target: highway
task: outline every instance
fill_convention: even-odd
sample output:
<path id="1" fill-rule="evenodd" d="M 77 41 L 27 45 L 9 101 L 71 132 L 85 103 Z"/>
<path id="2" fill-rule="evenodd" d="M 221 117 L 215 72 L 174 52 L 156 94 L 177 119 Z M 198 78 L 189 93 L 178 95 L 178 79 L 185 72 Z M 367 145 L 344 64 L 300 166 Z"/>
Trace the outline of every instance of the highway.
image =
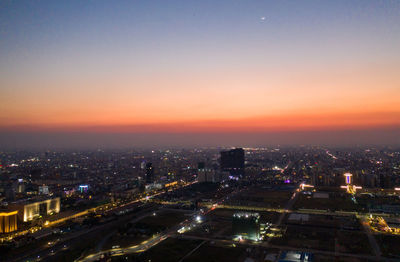
<path id="1" fill-rule="evenodd" d="M 76 260 L 77 261 L 87 262 L 96 261 L 108 255 L 113 256 L 118 256 L 125 255 L 142 252 L 156 245 L 167 238 L 167 235 L 163 234 L 154 237 L 150 239 L 145 241 L 138 245 L 129 247 L 127 248 L 117 248 L 104 251 L 95 253 L 88 256 L 84 258 Z"/>
<path id="2" fill-rule="evenodd" d="M 165 193 L 163 192 L 159 192 L 143 197 L 135 199 L 135 200 L 109 208 L 111 204 L 105 204 L 97 207 L 91 208 L 85 210 L 69 216 L 58 219 L 59 220 L 49 221 L 49 223 L 44 227 L 50 227 L 55 226 L 68 220 L 80 217 L 87 215 L 92 212 L 99 212 L 97 211 L 106 212 L 115 212 L 119 209 L 128 208 L 126 207 L 139 202 L 143 202 L 148 200 L 153 197 L 163 194 Z M 176 189 L 187 187 L 198 182 L 196 181 L 193 182 L 184 184 Z"/>
<path id="3" fill-rule="evenodd" d="M 259 211 L 283 213 L 300 213 L 307 214 L 322 215 L 341 216 L 368 215 L 372 214 L 374 216 L 389 216 L 388 214 L 380 213 L 371 213 L 367 212 L 363 213 L 359 212 L 341 211 L 340 210 L 336 211 L 331 211 L 320 209 L 305 209 L 291 210 L 287 207 L 283 208 L 274 208 L 255 206 L 236 205 L 230 204 L 219 204 L 214 208 L 227 209 L 243 210 L 252 211 Z M 204 205 L 205 207 L 211 208 L 213 204 Z"/>
<path id="4" fill-rule="evenodd" d="M 192 220 L 186 220 L 170 229 L 147 240 L 146 240 L 138 245 L 131 246 L 126 248 L 116 248 L 103 251 L 88 255 L 88 256 L 75 260 L 78 262 L 86 262 L 95 261 L 107 255 L 114 256 L 126 255 L 130 254 L 143 252 L 158 244 L 169 237 L 176 233 L 179 228 L 183 227 L 187 227 L 196 222 L 194 219 Z"/>
<path id="5" fill-rule="evenodd" d="M 13 257 L 10 261 L 42 260 L 42 261 L 55 255 L 59 252 L 68 249 L 74 241 L 79 240 L 82 236 L 100 231 L 104 231 L 108 229 L 121 223 L 127 222 L 133 219 L 137 216 L 145 212 L 148 213 L 154 212 L 149 207 L 137 213 L 132 213 L 121 218 L 104 224 L 99 225 L 72 233 L 65 235 L 61 235 L 58 240 L 54 245 L 50 246 L 42 246 L 33 250 L 28 253 L 23 253 L 19 256 Z"/>

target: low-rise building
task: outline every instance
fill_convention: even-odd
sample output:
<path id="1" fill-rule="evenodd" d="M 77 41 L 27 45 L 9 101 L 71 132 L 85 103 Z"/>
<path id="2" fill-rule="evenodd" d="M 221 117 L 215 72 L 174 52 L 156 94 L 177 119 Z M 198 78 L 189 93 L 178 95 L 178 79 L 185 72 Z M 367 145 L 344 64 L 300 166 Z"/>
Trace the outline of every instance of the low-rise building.
<path id="1" fill-rule="evenodd" d="M 60 212 L 60 199 L 58 196 L 57 198 L 43 199 L 37 199 L 27 200 L 15 202 L 10 204 L 10 207 L 19 211 L 18 213 L 18 217 L 21 221 L 26 222 L 31 221 L 40 217 L 55 214 Z"/>

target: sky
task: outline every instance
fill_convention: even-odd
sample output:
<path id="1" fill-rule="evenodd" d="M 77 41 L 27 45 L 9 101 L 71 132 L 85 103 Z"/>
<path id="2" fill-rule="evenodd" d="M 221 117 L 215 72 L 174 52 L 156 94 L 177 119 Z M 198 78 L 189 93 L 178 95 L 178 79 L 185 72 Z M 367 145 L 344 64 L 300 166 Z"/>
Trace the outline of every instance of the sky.
<path id="1" fill-rule="evenodd" d="M 190 0 L 130 1 L 4 1 L 0 5 L 0 146 L 60 146 L 185 145 L 215 144 L 256 145 L 283 143 L 296 144 L 400 144 L 400 1 L 339 0 L 335 1 L 260 1 L 243 0 L 195 1 Z"/>

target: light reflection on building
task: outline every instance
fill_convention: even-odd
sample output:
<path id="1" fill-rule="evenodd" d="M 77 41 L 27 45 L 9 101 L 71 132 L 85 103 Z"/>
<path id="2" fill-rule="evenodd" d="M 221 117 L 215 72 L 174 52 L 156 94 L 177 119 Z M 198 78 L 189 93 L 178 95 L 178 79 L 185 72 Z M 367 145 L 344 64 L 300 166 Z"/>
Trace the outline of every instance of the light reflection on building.
<path id="1" fill-rule="evenodd" d="M 12 204 L 13 207 L 20 211 L 18 214 L 19 219 L 23 221 L 24 222 L 26 222 L 39 218 L 39 217 L 53 214 L 61 212 L 60 211 L 60 198 L 58 197 L 56 198 L 42 200 L 38 200 L 33 202 L 24 202 Z"/>
<path id="2" fill-rule="evenodd" d="M 17 230 L 17 215 L 18 211 L 12 211 L 10 212 L 0 212 L 0 233 L 9 233 Z"/>

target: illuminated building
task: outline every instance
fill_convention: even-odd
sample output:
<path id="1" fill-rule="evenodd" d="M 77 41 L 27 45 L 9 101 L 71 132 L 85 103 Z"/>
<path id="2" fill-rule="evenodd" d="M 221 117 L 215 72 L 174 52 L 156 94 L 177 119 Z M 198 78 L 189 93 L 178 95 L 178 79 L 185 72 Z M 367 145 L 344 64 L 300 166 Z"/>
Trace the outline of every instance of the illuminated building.
<path id="1" fill-rule="evenodd" d="M 64 188 L 63 193 L 63 194 L 65 197 L 69 197 L 73 195 L 75 192 L 75 188 Z"/>
<path id="2" fill-rule="evenodd" d="M 222 171 L 227 171 L 229 172 L 231 176 L 242 177 L 244 176 L 244 164 L 245 160 L 244 155 L 244 150 L 241 148 L 238 148 L 227 151 L 224 151 L 220 152 L 221 158 L 221 167 Z"/>
<path id="3" fill-rule="evenodd" d="M 197 177 L 198 182 L 220 182 L 221 180 L 217 173 L 212 169 L 205 167 L 205 163 L 204 162 L 200 162 L 199 164 L 198 162 L 198 179 Z"/>
<path id="4" fill-rule="evenodd" d="M 158 190 L 163 188 L 163 185 L 159 183 L 153 183 L 149 184 L 146 184 L 145 186 L 145 190 L 146 192 L 154 190 Z"/>
<path id="5" fill-rule="evenodd" d="M 387 224 L 390 231 L 391 232 L 398 234 L 400 234 L 400 220 L 397 218 L 386 217 L 385 220 Z"/>
<path id="6" fill-rule="evenodd" d="M 301 191 L 302 190 L 304 190 L 306 188 L 314 188 L 314 186 L 312 185 L 308 185 L 304 183 L 300 184 Z"/>
<path id="7" fill-rule="evenodd" d="M 243 213 L 235 213 L 233 216 L 232 221 L 232 225 L 233 235 L 238 238 L 241 239 L 259 240 L 260 238 L 260 215 L 257 213 L 249 213 L 245 212 Z"/>
<path id="8" fill-rule="evenodd" d="M 25 193 L 26 186 L 25 185 L 25 184 L 22 179 L 18 179 L 18 184 L 16 185 L 15 192 L 18 193 Z"/>
<path id="9" fill-rule="evenodd" d="M 277 261 L 282 262 L 290 261 L 293 262 L 309 262 L 314 261 L 314 255 L 311 253 L 300 251 L 283 251 L 280 256 L 279 260 Z"/>
<path id="10" fill-rule="evenodd" d="M 26 222 L 39 218 L 39 217 L 53 214 L 61 212 L 60 211 L 60 198 L 58 197 L 59 198 L 54 198 L 50 199 L 40 200 L 32 202 L 24 202 L 11 204 L 9 205 L 15 208 L 18 209 L 18 216 L 21 221 Z"/>
<path id="11" fill-rule="evenodd" d="M 345 182 L 347 186 L 348 185 L 352 184 L 352 174 L 350 173 L 346 173 L 344 174 L 345 178 Z"/>
<path id="12" fill-rule="evenodd" d="M 171 182 L 164 185 L 165 188 L 173 187 L 178 185 L 178 182 L 176 181 L 172 182 Z"/>
<path id="13" fill-rule="evenodd" d="M 344 174 L 345 180 L 346 185 L 340 187 L 346 189 L 347 193 L 354 194 L 355 194 L 357 189 L 362 189 L 362 187 L 361 186 L 357 186 L 352 184 L 352 174 L 350 173 L 346 173 Z"/>
<path id="14" fill-rule="evenodd" d="M 0 211 L 0 233 L 9 233 L 17 230 L 17 215 L 18 211 Z"/>
<path id="15" fill-rule="evenodd" d="M 206 182 L 207 180 L 207 173 L 205 167 L 205 163 L 203 162 L 199 162 L 198 165 L 198 182 Z"/>
<path id="16" fill-rule="evenodd" d="M 149 184 L 153 183 L 154 170 L 152 164 L 153 163 L 147 163 L 146 166 L 146 170 L 145 179 L 147 184 Z"/>
<path id="17" fill-rule="evenodd" d="M 79 191 L 82 193 L 87 193 L 88 191 L 88 187 L 90 186 L 86 185 L 80 185 L 79 187 Z"/>
<path id="18" fill-rule="evenodd" d="M 43 194 L 47 195 L 49 194 L 49 190 L 48 186 L 44 185 L 40 186 L 39 187 L 39 194 Z"/>

